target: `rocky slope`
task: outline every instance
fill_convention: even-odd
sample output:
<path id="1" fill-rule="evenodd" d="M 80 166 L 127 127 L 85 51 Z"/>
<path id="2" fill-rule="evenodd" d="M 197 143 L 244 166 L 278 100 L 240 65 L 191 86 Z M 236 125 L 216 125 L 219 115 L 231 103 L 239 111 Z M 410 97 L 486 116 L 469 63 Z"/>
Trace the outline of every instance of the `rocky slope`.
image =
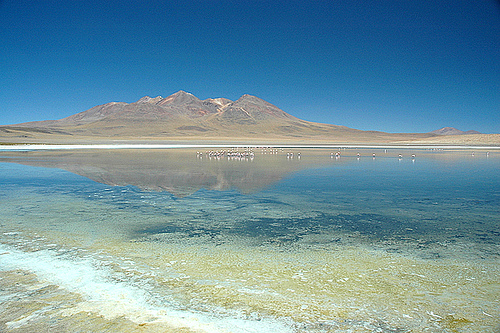
<path id="1" fill-rule="evenodd" d="M 91 140 L 163 140 L 171 139 L 178 140 L 232 140 L 236 139 L 269 141 L 284 140 L 299 142 L 394 142 L 404 140 L 421 139 L 436 136 L 438 134 L 398 134 L 373 131 L 363 131 L 336 125 L 316 123 L 302 120 L 257 97 L 250 95 L 244 95 L 235 101 L 223 98 L 201 100 L 188 92 L 180 91 L 167 97 L 153 97 L 146 96 L 133 103 L 113 102 L 97 106 L 83 112 L 58 120 L 39 121 L 0 127 L 0 138 L 5 142 L 19 140 L 45 142 L 61 142 Z"/>
<path id="2" fill-rule="evenodd" d="M 193 135 L 228 136 L 283 135 L 311 135 L 328 132 L 333 130 L 363 132 L 341 126 L 314 123 L 305 121 L 292 116 L 273 105 L 257 97 L 249 95 L 244 95 L 236 101 L 223 98 L 201 100 L 189 93 L 181 91 L 165 98 L 159 96 L 154 98 L 146 96 L 134 103 L 113 102 L 97 106 L 83 112 L 58 120 L 32 122 L 14 125 L 18 128 L 54 129 L 74 135 L 123 136 L 186 136 Z"/>

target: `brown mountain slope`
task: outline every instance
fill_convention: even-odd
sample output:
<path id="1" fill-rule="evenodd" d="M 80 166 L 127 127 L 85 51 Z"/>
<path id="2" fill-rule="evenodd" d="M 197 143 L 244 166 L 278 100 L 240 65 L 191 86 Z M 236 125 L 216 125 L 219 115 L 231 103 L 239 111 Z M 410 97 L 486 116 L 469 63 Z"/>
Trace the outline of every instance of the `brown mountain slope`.
<path id="1" fill-rule="evenodd" d="M 134 103 L 120 103 L 114 102 L 94 107 L 86 111 L 62 119 L 27 123 L 17 125 L 17 127 L 60 129 L 72 134 L 87 135 L 109 136 L 114 137 L 123 135 L 132 136 L 179 136 L 204 133 L 217 136 L 247 136 L 267 134 L 272 135 L 312 135 L 336 130 L 360 132 L 341 126 L 314 123 L 301 120 L 288 114 L 277 107 L 255 96 L 245 95 L 233 102 L 225 98 L 201 100 L 189 93 L 180 91 L 170 96 L 165 98 L 160 96 L 153 98 L 147 96 Z"/>
<path id="2" fill-rule="evenodd" d="M 0 138 L 5 141 L 13 141 L 17 138 L 39 142 L 50 141 L 134 140 L 231 140 L 244 140 L 312 142 L 393 142 L 403 140 L 421 139 L 436 136 L 436 134 L 396 134 L 372 131 L 363 131 L 335 125 L 316 123 L 302 120 L 255 96 L 245 95 L 235 101 L 223 98 L 201 100 L 187 92 L 180 91 L 165 98 L 158 96 L 154 98 L 146 96 L 133 103 L 114 102 L 97 106 L 83 112 L 58 120 L 39 121 L 1 127 Z"/>

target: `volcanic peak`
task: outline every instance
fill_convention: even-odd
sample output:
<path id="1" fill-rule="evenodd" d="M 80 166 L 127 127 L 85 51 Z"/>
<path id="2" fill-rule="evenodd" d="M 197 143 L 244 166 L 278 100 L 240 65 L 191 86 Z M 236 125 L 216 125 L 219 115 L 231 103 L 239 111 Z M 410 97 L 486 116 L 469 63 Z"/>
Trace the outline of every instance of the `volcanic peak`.
<path id="1" fill-rule="evenodd" d="M 480 132 L 473 130 L 464 131 L 451 127 L 443 127 L 443 128 L 430 132 L 431 133 L 439 135 L 458 135 L 477 134 L 481 134 Z"/>

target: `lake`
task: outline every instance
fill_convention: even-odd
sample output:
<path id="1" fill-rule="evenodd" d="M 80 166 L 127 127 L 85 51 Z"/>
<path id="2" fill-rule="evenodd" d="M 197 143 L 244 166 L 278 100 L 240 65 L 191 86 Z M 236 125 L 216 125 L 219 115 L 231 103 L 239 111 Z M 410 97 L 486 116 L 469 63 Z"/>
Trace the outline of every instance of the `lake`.
<path id="1" fill-rule="evenodd" d="M 425 332 L 500 332 L 500 151 L 423 149 L 342 149 L 240 148 L 209 153 L 208 149 L 147 149 L 23 151 L 0 151 L 0 332 Z"/>

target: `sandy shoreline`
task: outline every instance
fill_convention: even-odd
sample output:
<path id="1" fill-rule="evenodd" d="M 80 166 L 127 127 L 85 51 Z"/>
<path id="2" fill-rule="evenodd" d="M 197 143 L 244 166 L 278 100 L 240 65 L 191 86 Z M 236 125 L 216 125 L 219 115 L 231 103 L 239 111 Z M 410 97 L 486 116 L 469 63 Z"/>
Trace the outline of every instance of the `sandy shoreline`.
<path id="1" fill-rule="evenodd" d="M 0 151 L 33 150 L 66 150 L 89 149 L 174 149 L 201 148 L 210 149 L 249 148 L 269 147 L 276 148 L 320 148 L 333 149 L 344 148 L 353 149 L 357 148 L 362 149 L 469 149 L 492 150 L 500 150 L 499 146 L 461 145 L 452 145 L 406 144 L 403 145 L 385 144 L 374 145 L 360 144 L 355 145 L 351 144 L 296 144 L 237 144 L 59 144 L 22 144 L 18 145 L 0 145 Z"/>

